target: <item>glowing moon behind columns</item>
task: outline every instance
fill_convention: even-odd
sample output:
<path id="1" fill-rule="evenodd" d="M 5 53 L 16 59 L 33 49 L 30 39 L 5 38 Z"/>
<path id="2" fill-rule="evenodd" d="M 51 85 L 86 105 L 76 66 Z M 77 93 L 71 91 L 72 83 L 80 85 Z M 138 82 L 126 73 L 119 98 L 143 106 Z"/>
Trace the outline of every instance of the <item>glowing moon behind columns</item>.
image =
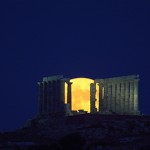
<path id="1" fill-rule="evenodd" d="M 72 110 L 77 110 L 82 109 L 82 110 L 90 112 L 90 84 L 95 82 L 94 81 L 94 80 L 87 78 L 73 78 L 75 79 L 71 79 L 70 82 L 72 82 Z M 67 87 L 67 83 L 65 86 L 65 101 L 66 103 Z M 96 108 L 98 105 L 98 92 L 96 92 L 96 100 L 97 98 L 96 104 Z M 99 86 L 96 86 L 96 90 L 97 88 Z"/>

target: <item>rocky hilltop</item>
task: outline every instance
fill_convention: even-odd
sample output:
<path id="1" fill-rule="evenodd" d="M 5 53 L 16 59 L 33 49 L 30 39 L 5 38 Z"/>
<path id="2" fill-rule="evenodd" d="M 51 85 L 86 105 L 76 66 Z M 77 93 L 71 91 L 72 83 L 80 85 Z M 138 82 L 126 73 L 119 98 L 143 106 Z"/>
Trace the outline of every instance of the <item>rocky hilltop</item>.
<path id="1" fill-rule="evenodd" d="M 31 120 L 26 123 L 24 127 L 15 131 L 11 132 L 0 133 L 0 149 L 24 149 L 30 150 L 34 149 L 39 150 L 37 149 L 48 150 L 62 150 L 66 149 L 75 150 L 123 150 L 127 149 L 134 150 L 150 150 L 150 116 L 113 115 L 86 114 L 83 115 L 72 116 L 64 117 L 56 116 L 37 118 Z"/>

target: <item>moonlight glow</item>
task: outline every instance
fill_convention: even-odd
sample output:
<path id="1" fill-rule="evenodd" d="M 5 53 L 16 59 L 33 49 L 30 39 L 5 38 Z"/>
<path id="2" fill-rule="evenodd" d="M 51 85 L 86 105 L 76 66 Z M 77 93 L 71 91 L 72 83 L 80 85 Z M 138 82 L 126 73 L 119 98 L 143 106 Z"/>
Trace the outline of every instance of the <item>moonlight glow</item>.
<path id="1" fill-rule="evenodd" d="M 72 110 L 77 110 L 82 109 L 86 111 L 90 112 L 90 84 L 95 82 L 94 81 L 94 80 L 87 78 L 73 78 L 75 79 L 71 79 L 70 82 L 74 82 L 72 84 Z M 96 92 L 96 100 L 97 98 L 96 104 L 96 108 L 98 105 L 98 92 Z M 65 91 L 67 91 L 67 83 L 65 86 Z M 66 93 L 65 95 L 65 103 L 66 101 Z M 96 89 L 98 89 L 98 85 L 97 84 Z"/>

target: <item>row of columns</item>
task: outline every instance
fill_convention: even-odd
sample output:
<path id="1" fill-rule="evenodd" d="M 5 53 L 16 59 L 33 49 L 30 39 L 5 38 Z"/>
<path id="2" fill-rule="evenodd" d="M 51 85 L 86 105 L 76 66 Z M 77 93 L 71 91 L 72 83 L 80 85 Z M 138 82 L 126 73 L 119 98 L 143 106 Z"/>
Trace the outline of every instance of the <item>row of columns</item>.
<path id="1" fill-rule="evenodd" d="M 139 79 L 123 80 L 116 80 L 98 79 L 100 80 L 95 80 L 95 82 L 90 85 L 91 90 L 90 97 L 90 104 L 91 112 L 93 113 L 97 111 L 95 104 L 96 98 L 95 100 L 96 87 L 97 82 L 99 85 L 99 111 L 101 112 L 105 112 L 107 111 L 116 113 L 121 114 L 137 114 L 138 112 L 138 83 Z M 69 107 L 70 110 L 72 110 L 72 87 L 71 89 L 72 81 L 71 83 L 69 79 L 66 79 L 62 78 L 64 79 L 46 80 L 47 81 L 43 80 L 43 81 L 38 83 L 39 87 L 39 115 L 47 115 L 57 113 L 61 113 L 61 114 L 65 113 L 64 95 L 65 87 L 65 81 L 67 84 L 67 103 Z"/>
<path id="2" fill-rule="evenodd" d="M 64 111 L 64 85 L 63 81 L 59 80 L 51 80 L 53 81 L 42 82 L 38 82 L 39 88 L 39 115 L 46 115 L 56 113 L 63 113 Z"/>
<path id="3" fill-rule="evenodd" d="M 58 80 L 46 81 L 38 82 L 39 92 L 39 106 L 38 110 L 39 115 L 49 115 L 55 113 L 63 113 L 65 110 L 64 99 L 65 87 L 64 87 L 66 82 L 67 84 L 67 103 L 70 110 L 72 109 L 72 86 L 71 88 L 72 82 L 68 81 L 70 80 L 62 79 L 64 80 Z"/>
<path id="4" fill-rule="evenodd" d="M 138 79 L 135 80 L 123 81 L 114 82 L 116 81 L 108 82 L 106 80 L 105 84 L 104 82 L 100 82 L 99 85 L 99 111 L 103 112 L 108 111 L 116 113 L 125 114 L 134 114 L 138 113 Z M 104 93 L 103 91 L 104 89 Z"/>

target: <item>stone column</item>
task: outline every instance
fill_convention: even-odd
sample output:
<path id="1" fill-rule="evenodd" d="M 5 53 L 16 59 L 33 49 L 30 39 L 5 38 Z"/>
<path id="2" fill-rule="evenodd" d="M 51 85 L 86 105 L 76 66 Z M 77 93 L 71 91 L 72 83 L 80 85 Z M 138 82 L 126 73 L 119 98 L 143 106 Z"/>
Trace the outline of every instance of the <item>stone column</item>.
<path id="1" fill-rule="evenodd" d="M 48 90 L 47 88 L 48 92 L 48 107 L 47 105 L 48 109 L 48 114 L 52 114 L 53 112 L 54 107 L 53 96 L 54 98 L 53 91 L 53 81 L 48 81 Z"/>
<path id="2" fill-rule="evenodd" d="M 60 112 L 60 83 L 59 78 L 56 82 L 56 92 L 57 106 L 57 112 Z"/>
<path id="3" fill-rule="evenodd" d="M 60 80 L 60 98 L 63 103 L 65 103 L 65 82 L 62 78 L 62 80 Z"/>
<path id="4" fill-rule="evenodd" d="M 130 81 L 130 113 L 133 114 L 134 112 L 134 82 L 132 81 Z"/>
<path id="5" fill-rule="evenodd" d="M 71 89 L 72 82 L 67 82 L 68 86 L 67 87 L 67 104 L 69 104 L 69 109 L 72 110 L 72 87 Z"/>
<path id="6" fill-rule="evenodd" d="M 137 114 L 138 112 L 138 79 L 136 80 L 134 80 L 134 113 Z"/>
<path id="7" fill-rule="evenodd" d="M 52 106 L 51 107 L 51 113 L 54 113 L 55 111 L 55 85 L 54 80 L 51 80 L 51 91 L 50 89 L 51 95 L 51 102 Z"/>
<path id="8" fill-rule="evenodd" d="M 49 111 L 50 108 L 50 91 L 49 93 L 50 89 L 50 82 L 48 80 L 47 85 L 47 113 L 49 116 L 50 110 Z"/>
<path id="9" fill-rule="evenodd" d="M 112 83 L 112 112 L 116 112 L 116 84 L 114 83 Z"/>
<path id="10" fill-rule="evenodd" d="M 46 114 L 47 112 L 47 83 L 45 82 L 43 82 L 43 114 Z"/>
<path id="11" fill-rule="evenodd" d="M 103 97 L 104 99 L 103 91 L 103 87 L 104 89 L 103 83 L 99 83 L 98 86 L 99 84 L 99 110 L 100 112 L 104 111 L 104 105 L 103 102 L 104 104 L 103 100 L 104 101 Z"/>
<path id="12" fill-rule="evenodd" d="M 107 83 L 104 83 L 104 102 L 103 100 L 104 104 L 103 102 L 104 106 L 104 111 L 107 111 L 108 106 L 107 108 L 108 104 L 108 87 Z"/>
<path id="13" fill-rule="evenodd" d="M 65 82 L 62 78 L 60 81 L 60 104 L 61 114 L 64 115 L 65 115 Z"/>
<path id="14" fill-rule="evenodd" d="M 117 82 L 117 86 L 116 99 L 116 113 L 120 113 L 120 93 L 121 91 L 120 86 L 120 82 Z"/>
<path id="15" fill-rule="evenodd" d="M 107 110 L 110 112 L 112 112 L 112 100 L 111 102 L 112 98 L 112 87 L 111 83 L 108 83 L 108 87 L 107 98 Z"/>
<path id="16" fill-rule="evenodd" d="M 55 114 L 57 111 L 57 98 L 56 100 L 57 96 L 56 89 L 57 91 L 56 86 L 56 81 L 54 79 L 53 84 L 53 102 L 54 110 L 53 108 Z"/>
<path id="17" fill-rule="evenodd" d="M 120 102 L 121 107 L 121 113 L 124 114 L 125 112 L 125 83 L 123 82 L 121 82 L 121 99 L 120 97 L 121 103 Z"/>
<path id="18" fill-rule="evenodd" d="M 130 106 L 129 99 L 130 94 L 129 89 L 129 84 L 130 86 L 129 81 L 126 81 L 125 84 L 125 113 L 128 114 L 129 112 L 129 104 Z"/>
<path id="19" fill-rule="evenodd" d="M 58 115 L 59 111 L 59 90 L 58 79 L 56 79 L 55 82 L 55 111 Z"/>
<path id="20" fill-rule="evenodd" d="M 59 91 L 58 86 L 58 80 L 55 80 L 55 112 L 58 113 L 59 111 L 59 96 L 58 89 Z"/>
<path id="21" fill-rule="evenodd" d="M 50 92 L 49 90 L 50 94 L 50 104 L 51 104 L 50 108 L 50 112 L 53 113 L 54 113 L 54 91 L 53 93 L 54 89 L 53 82 L 52 80 L 50 83 Z"/>
<path id="22" fill-rule="evenodd" d="M 42 115 L 43 111 L 43 84 L 40 82 L 38 82 L 38 92 L 39 90 L 38 95 L 39 93 L 38 98 L 38 111 L 39 115 Z"/>
<path id="23" fill-rule="evenodd" d="M 96 97 L 95 99 L 96 89 L 96 84 L 95 83 L 91 83 L 90 86 L 90 112 L 93 113 L 97 112 L 97 110 L 95 105 Z"/>

